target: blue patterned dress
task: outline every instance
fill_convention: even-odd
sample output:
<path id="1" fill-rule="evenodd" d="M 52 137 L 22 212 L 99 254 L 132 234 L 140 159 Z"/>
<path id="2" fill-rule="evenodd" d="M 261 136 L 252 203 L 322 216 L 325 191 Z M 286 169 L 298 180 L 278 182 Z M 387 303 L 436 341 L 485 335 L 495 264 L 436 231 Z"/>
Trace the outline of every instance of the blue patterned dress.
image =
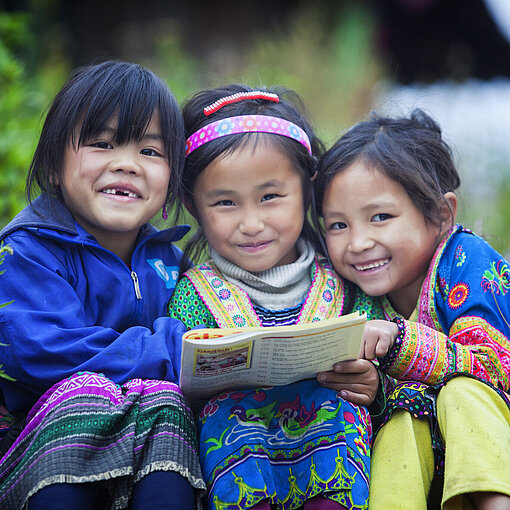
<path id="1" fill-rule="evenodd" d="M 363 509 L 367 507 L 369 472 L 369 447 L 371 439 L 371 421 L 367 410 L 343 400 L 335 391 L 322 387 L 313 379 L 279 387 L 223 393 L 212 398 L 199 413 L 200 457 L 208 489 L 208 508 L 229 509 L 249 508 L 266 498 L 279 509 L 296 509 L 308 499 L 321 494 L 349 508 Z M 212 327 L 243 327 L 273 325 L 276 314 L 254 308 L 245 292 L 221 278 L 219 270 L 210 262 L 188 271 L 177 287 L 170 304 L 170 315 L 180 319 L 190 328 L 202 324 Z M 344 309 L 346 302 L 346 290 L 343 282 L 324 261 L 316 258 L 312 272 L 312 285 L 303 303 L 296 308 L 279 311 L 280 323 L 310 322 L 338 316 L 349 311 Z M 364 300 L 366 311 L 371 309 L 370 300 Z"/>

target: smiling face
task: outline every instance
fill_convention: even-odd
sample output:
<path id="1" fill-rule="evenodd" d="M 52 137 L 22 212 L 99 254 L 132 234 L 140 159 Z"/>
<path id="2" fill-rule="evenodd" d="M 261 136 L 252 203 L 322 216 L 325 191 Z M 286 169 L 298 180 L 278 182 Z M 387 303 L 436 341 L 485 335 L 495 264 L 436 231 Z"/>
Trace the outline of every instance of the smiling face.
<path id="1" fill-rule="evenodd" d="M 65 203 L 78 223 L 86 230 L 95 237 L 99 244 L 111 250 L 126 261 L 129 259 L 140 227 L 156 214 L 165 202 L 170 175 L 170 171 L 159 126 L 159 116 L 155 114 L 148 126 L 144 136 L 138 141 L 132 140 L 123 145 L 117 145 L 115 138 L 114 121 L 105 131 L 94 138 L 85 142 L 76 150 L 70 144 L 64 155 L 64 164 L 60 182 Z"/>
<path id="2" fill-rule="evenodd" d="M 440 228 L 425 221 L 424 215 L 417 209 L 402 186 L 377 169 L 359 160 L 333 177 L 326 189 L 323 202 L 323 211 L 328 252 L 336 271 L 359 286 L 366 293 L 373 296 L 387 295 L 397 311 L 405 316 L 409 316 L 415 307 L 420 289 L 441 234 Z"/>
<path id="3" fill-rule="evenodd" d="M 250 272 L 264 271 L 273 267 L 294 262 L 297 257 L 295 244 L 302 230 L 305 214 L 302 181 L 298 171 L 293 166 L 288 157 L 275 147 L 263 143 L 256 146 L 249 144 L 238 149 L 231 154 L 217 158 L 205 168 L 196 181 L 193 192 L 194 212 L 210 245 L 223 257 Z"/>

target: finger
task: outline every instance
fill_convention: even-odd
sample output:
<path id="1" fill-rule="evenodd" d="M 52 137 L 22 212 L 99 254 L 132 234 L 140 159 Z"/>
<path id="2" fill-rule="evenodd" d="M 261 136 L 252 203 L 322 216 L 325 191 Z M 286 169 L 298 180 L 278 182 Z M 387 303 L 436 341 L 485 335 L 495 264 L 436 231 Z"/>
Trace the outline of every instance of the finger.
<path id="1" fill-rule="evenodd" d="M 358 359 L 362 359 L 365 358 L 365 340 L 364 335 L 361 342 L 359 353 L 358 355 Z"/>
<path id="2" fill-rule="evenodd" d="M 370 378 L 368 379 L 349 377 L 341 378 L 324 375 L 323 377 L 319 376 L 318 381 L 320 385 L 337 391 L 346 390 L 358 393 L 375 394 L 378 388 L 378 380 Z"/>
<path id="3" fill-rule="evenodd" d="M 379 378 L 377 369 L 373 365 L 363 372 L 347 373 L 325 372 L 317 374 L 317 379 L 319 383 L 332 385 L 333 384 L 347 385 L 348 384 L 357 384 L 369 386 L 371 387 L 378 386 Z"/>
<path id="4" fill-rule="evenodd" d="M 375 397 L 371 397 L 363 393 L 358 393 L 347 390 L 342 390 L 338 392 L 342 399 L 349 401 L 354 404 L 360 405 L 367 406 L 373 403 Z"/>
<path id="5" fill-rule="evenodd" d="M 356 359 L 358 360 L 345 361 L 336 363 L 333 367 L 333 371 L 336 373 L 363 373 L 371 369 L 372 362 L 365 359 Z"/>
<path id="6" fill-rule="evenodd" d="M 332 372 L 320 373 L 317 378 L 320 383 L 331 385 L 340 385 L 359 384 L 361 385 L 365 383 L 366 378 L 361 375 L 357 374 L 339 374 Z"/>
<path id="7" fill-rule="evenodd" d="M 378 358 L 385 356 L 388 352 L 390 348 L 392 343 L 390 338 L 386 337 L 379 339 L 379 341 L 378 341 L 375 349 L 375 353 Z"/>
<path id="8" fill-rule="evenodd" d="M 373 360 L 377 358 L 375 351 L 375 348 L 376 344 L 371 343 L 367 342 L 364 347 L 364 359 L 369 360 Z"/>

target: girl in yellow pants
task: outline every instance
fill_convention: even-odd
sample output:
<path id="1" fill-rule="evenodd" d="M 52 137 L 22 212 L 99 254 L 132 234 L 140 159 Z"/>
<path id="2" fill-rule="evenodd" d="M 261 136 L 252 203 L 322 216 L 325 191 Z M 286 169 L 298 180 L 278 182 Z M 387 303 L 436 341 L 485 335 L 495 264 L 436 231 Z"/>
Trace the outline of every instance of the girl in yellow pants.
<path id="1" fill-rule="evenodd" d="M 484 495 L 485 499 L 489 500 L 487 493 L 493 493 L 488 507 L 492 510 L 508 508 L 508 503 L 498 493 L 510 495 L 510 412 L 504 400 L 489 386 L 475 379 L 461 376 L 452 379 L 439 391 L 436 406 L 441 437 L 446 444 L 442 508 L 446 510 L 460 510 L 485 507 L 476 506 L 479 493 Z M 434 458 L 428 421 L 415 419 L 409 412 L 397 411 L 381 429 L 375 440 L 372 453 L 369 510 L 426 510 L 430 487 L 434 473 Z"/>

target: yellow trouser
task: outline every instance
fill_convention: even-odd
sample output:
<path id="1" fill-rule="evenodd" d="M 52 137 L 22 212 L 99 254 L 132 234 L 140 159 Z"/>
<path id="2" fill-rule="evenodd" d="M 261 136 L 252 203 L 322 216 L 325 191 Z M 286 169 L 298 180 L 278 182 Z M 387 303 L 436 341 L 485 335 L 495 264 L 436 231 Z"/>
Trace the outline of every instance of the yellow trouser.
<path id="1" fill-rule="evenodd" d="M 472 505 L 464 495 L 477 491 L 497 492 L 510 495 L 510 411 L 501 397 L 488 386 L 472 378 L 459 376 L 449 381 L 439 393 L 437 401 L 437 416 L 441 434 L 446 446 L 444 482 L 442 505 L 443 510 L 472 509 Z M 415 419 L 405 411 L 397 411 L 378 433 L 372 449 L 369 510 L 426 510 L 428 496 L 434 471 L 434 461 L 428 421 Z"/>

